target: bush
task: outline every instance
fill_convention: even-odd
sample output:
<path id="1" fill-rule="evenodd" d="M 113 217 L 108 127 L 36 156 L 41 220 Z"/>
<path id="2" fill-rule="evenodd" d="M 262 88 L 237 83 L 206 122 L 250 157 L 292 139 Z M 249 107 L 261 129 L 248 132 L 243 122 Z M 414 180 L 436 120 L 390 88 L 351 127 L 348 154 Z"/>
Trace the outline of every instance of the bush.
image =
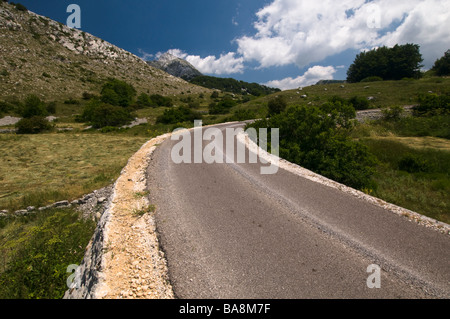
<path id="1" fill-rule="evenodd" d="M 76 122 L 85 122 L 91 124 L 95 128 L 102 128 L 108 126 L 122 126 L 130 123 L 134 118 L 129 111 L 129 110 L 119 106 L 115 106 L 104 103 L 98 99 L 94 98 L 87 103 L 83 110 L 82 114 L 76 118 Z"/>
<path id="2" fill-rule="evenodd" d="M 109 79 L 103 86 L 101 92 L 101 101 L 108 104 L 115 106 L 119 106 L 126 107 L 132 104 L 134 98 L 136 94 L 136 91 L 132 85 L 126 83 L 126 82 L 115 79 Z"/>
<path id="3" fill-rule="evenodd" d="M 374 187 L 371 177 L 374 172 L 374 168 L 376 161 L 365 146 L 350 139 L 347 129 L 337 123 L 342 122 L 347 122 L 354 110 L 351 106 L 337 102 L 329 102 L 322 108 L 311 106 L 290 106 L 283 112 L 268 119 L 260 120 L 247 126 L 257 128 L 280 128 L 280 156 L 289 161 L 296 163 L 325 176 L 352 187 L 360 189 Z"/>
<path id="4" fill-rule="evenodd" d="M 82 97 L 83 100 L 90 100 L 96 97 L 94 94 L 87 92 L 83 92 Z"/>
<path id="5" fill-rule="evenodd" d="M 149 107 L 155 105 L 149 95 L 143 93 L 138 96 L 137 101 L 136 103 L 139 108 Z"/>
<path id="6" fill-rule="evenodd" d="M 268 105 L 268 115 L 269 117 L 280 113 L 284 111 L 286 109 L 287 105 L 287 103 L 284 97 L 282 96 L 276 96 L 276 97 L 269 100 Z"/>
<path id="7" fill-rule="evenodd" d="M 56 102 L 51 102 L 47 104 L 46 109 L 48 114 L 55 114 L 56 112 Z"/>
<path id="8" fill-rule="evenodd" d="M 154 94 L 150 96 L 152 102 L 158 106 L 162 106 L 169 107 L 173 106 L 172 100 L 168 97 L 165 97 L 161 95 L 157 94 Z"/>
<path id="9" fill-rule="evenodd" d="M 370 104 L 368 100 L 366 98 L 354 96 L 355 97 L 351 97 L 348 101 L 351 105 L 352 104 L 356 111 L 357 110 L 364 110 L 369 109 Z"/>
<path id="10" fill-rule="evenodd" d="M 18 11 L 27 12 L 28 10 L 25 6 L 19 3 L 17 3 L 16 2 L 15 7 Z"/>
<path id="11" fill-rule="evenodd" d="M 2 113 L 7 113 L 11 111 L 13 108 L 13 106 L 6 102 L 2 101 L 0 101 L 0 115 L 4 114 Z"/>
<path id="12" fill-rule="evenodd" d="M 169 124 L 176 124 L 186 122 L 192 122 L 196 120 L 199 120 L 203 117 L 199 113 L 192 111 L 190 108 L 182 106 L 181 107 L 169 109 L 164 111 L 163 115 L 159 116 L 157 119 L 156 123 Z"/>
<path id="13" fill-rule="evenodd" d="M 128 111 L 121 107 L 107 104 L 101 104 L 100 106 L 96 107 L 92 111 L 92 117 L 90 122 L 94 128 L 101 128 L 109 126 L 122 126 L 130 123 L 134 119 Z"/>
<path id="14" fill-rule="evenodd" d="M 401 117 L 404 112 L 404 109 L 400 106 L 393 106 L 391 107 L 382 109 L 383 119 L 387 121 L 399 121 Z"/>
<path id="15" fill-rule="evenodd" d="M 414 114 L 417 116 L 424 116 L 441 115 L 450 114 L 450 95 L 426 94 L 428 95 L 419 95 L 419 104 L 414 107 Z"/>
<path id="16" fill-rule="evenodd" d="M 42 100 L 41 102 L 40 98 L 35 95 L 30 95 L 26 97 L 24 105 L 19 109 L 19 111 L 20 115 L 24 118 L 30 118 L 36 116 L 45 116 L 48 114 L 46 105 Z"/>
<path id="17" fill-rule="evenodd" d="M 434 73 L 439 76 L 445 76 L 450 75 L 450 50 L 447 50 L 444 55 L 444 56 L 437 60 L 436 60 L 432 70 L 436 72 Z"/>
<path id="18" fill-rule="evenodd" d="M 17 124 L 16 122 L 16 128 L 18 129 L 17 133 L 20 134 L 37 134 L 42 132 L 51 130 L 52 129 L 52 125 L 45 118 L 41 116 L 33 116 L 35 117 L 21 119 Z"/>
<path id="19" fill-rule="evenodd" d="M 401 170 L 406 171 L 409 173 L 411 173 L 428 172 L 431 168 L 430 164 L 426 160 L 419 157 L 415 155 L 408 154 L 401 159 L 398 164 L 398 168 Z"/>

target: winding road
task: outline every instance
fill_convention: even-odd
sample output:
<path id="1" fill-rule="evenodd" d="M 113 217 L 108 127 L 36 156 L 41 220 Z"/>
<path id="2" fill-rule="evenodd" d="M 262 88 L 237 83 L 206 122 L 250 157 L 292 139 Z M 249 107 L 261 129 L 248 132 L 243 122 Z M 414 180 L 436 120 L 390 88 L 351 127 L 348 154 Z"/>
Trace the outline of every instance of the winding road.
<path id="1" fill-rule="evenodd" d="M 187 164 L 175 164 L 171 156 L 172 148 L 180 142 L 167 139 L 154 151 L 148 170 L 148 186 L 150 201 L 156 205 L 156 222 L 161 244 L 167 258 L 170 279 L 177 298 L 198 299 L 266 299 L 347 298 L 450 298 L 450 239 L 448 235 L 423 226 L 350 194 L 310 180 L 281 168 L 274 175 L 262 175 L 260 171 L 261 163 Z M 242 123 L 215 125 L 225 135 L 225 128 L 244 127 Z M 203 141 L 203 147 L 211 142 Z M 219 153 L 227 154 L 225 148 Z"/>

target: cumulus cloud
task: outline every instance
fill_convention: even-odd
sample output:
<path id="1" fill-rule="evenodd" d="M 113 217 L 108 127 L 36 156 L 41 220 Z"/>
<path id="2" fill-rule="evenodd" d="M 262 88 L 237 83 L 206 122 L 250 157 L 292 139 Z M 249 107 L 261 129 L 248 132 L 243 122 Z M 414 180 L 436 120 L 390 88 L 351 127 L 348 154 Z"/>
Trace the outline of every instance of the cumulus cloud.
<path id="1" fill-rule="evenodd" d="M 325 67 L 323 66 L 315 66 L 310 68 L 301 76 L 294 78 L 290 77 L 280 80 L 274 80 L 263 84 L 267 86 L 278 88 L 282 90 L 287 90 L 311 85 L 317 83 L 318 81 L 326 79 L 327 80 L 333 79 L 333 75 L 337 71 L 334 67 L 330 66 Z"/>
<path id="2" fill-rule="evenodd" d="M 196 69 L 205 74 L 211 74 L 215 75 L 230 74 L 242 73 L 244 69 L 244 61 L 243 57 L 239 57 L 236 53 L 232 52 L 225 54 L 221 54 L 219 58 L 213 55 L 209 56 L 203 58 L 197 55 L 191 55 L 179 49 L 172 49 L 167 52 L 173 55 L 185 60 L 192 64 Z M 157 56 L 161 55 L 163 53 L 158 53 Z"/>
<path id="3" fill-rule="evenodd" d="M 318 1 L 296 0 L 275 0 L 256 13 L 257 20 L 254 25 L 256 31 L 254 35 L 241 37 L 236 40 L 238 47 L 238 53 L 247 61 L 256 61 L 262 68 L 295 64 L 301 68 L 305 67 L 313 63 L 317 63 L 330 56 L 352 49 L 359 50 L 383 45 L 392 46 L 396 44 L 415 43 L 420 45 L 426 65 L 430 65 L 447 50 L 450 42 L 450 6 L 449 0 L 375 0 L 371 1 L 361 0 L 344 0 L 338 1 L 332 0 Z"/>

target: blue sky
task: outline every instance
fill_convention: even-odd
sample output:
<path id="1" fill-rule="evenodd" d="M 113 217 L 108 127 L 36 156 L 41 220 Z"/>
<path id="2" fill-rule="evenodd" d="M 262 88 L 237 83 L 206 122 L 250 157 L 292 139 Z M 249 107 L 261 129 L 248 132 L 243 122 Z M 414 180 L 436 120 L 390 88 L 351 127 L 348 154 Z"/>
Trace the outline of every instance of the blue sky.
<path id="1" fill-rule="evenodd" d="M 450 1 L 446 0 L 313 0 L 168 0 L 164 1 L 142 0 L 19 0 L 30 10 L 66 24 L 69 15 L 66 11 L 69 4 L 78 4 L 81 9 L 81 29 L 112 43 L 143 58 L 152 59 L 159 53 L 168 51 L 190 62 L 204 74 L 234 78 L 245 81 L 261 83 L 286 89 L 313 84 L 321 79 L 345 79 L 348 67 L 359 52 L 379 46 L 412 43 L 420 44 L 426 70 L 450 47 Z"/>

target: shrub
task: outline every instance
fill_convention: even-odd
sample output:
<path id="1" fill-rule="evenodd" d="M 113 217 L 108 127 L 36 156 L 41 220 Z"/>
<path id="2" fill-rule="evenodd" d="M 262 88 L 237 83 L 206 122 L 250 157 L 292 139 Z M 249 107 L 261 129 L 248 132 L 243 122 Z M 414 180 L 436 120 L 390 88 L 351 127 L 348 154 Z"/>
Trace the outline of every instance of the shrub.
<path id="1" fill-rule="evenodd" d="M 401 170 L 411 173 L 428 172 L 431 167 L 427 160 L 421 158 L 416 155 L 414 155 L 408 154 L 401 159 L 398 164 L 398 168 Z"/>
<path id="2" fill-rule="evenodd" d="M 25 6 L 19 3 L 16 3 L 15 6 L 15 8 L 19 11 L 27 12 L 28 10 Z"/>
<path id="3" fill-rule="evenodd" d="M 152 102 L 158 106 L 164 106 L 169 107 L 173 106 L 172 100 L 168 97 L 165 97 L 161 95 L 157 94 L 154 94 L 150 96 Z"/>
<path id="4" fill-rule="evenodd" d="M 364 110 L 369 109 L 369 105 L 370 105 L 369 101 L 365 98 L 356 96 L 352 96 L 348 101 L 351 105 L 352 104 L 356 111 L 357 110 Z"/>
<path id="5" fill-rule="evenodd" d="M 37 134 L 42 132 L 51 130 L 52 128 L 51 124 L 44 117 L 40 116 L 33 116 L 35 117 L 21 119 L 17 124 L 16 122 L 16 128 L 18 129 L 17 133 L 20 134 Z"/>
<path id="6" fill-rule="evenodd" d="M 426 94 L 428 95 L 419 95 L 419 104 L 414 107 L 414 115 L 419 116 L 426 116 L 435 115 L 450 114 L 450 95 Z"/>
<path id="7" fill-rule="evenodd" d="M 196 120 L 199 120 L 203 117 L 199 113 L 192 111 L 190 108 L 182 106 L 181 107 L 169 109 L 164 111 L 163 115 L 162 115 L 158 117 L 156 122 L 158 123 L 169 124 L 174 124 L 186 122 L 192 122 Z"/>
<path id="8" fill-rule="evenodd" d="M 94 94 L 87 92 L 83 92 L 82 97 L 83 100 L 89 100 L 96 97 Z"/>
<path id="9" fill-rule="evenodd" d="M 101 92 L 101 98 L 102 102 L 112 105 L 126 107 L 132 104 L 134 98 L 136 94 L 136 91 L 133 86 L 123 81 L 115 79 L 109 79 L 103 86 Z"/>
<path id="10" fill-rule="evenodd" d="M 26 97 L 24 104 L 19 110 L 20 115 L 25 118 L 30 118 L 36 116 L 45 116 L 47 115 L 47 111 L 46 106 L 44 102 L 40 100 L 40 98 L 35 95 L 30 95 Z"/>
<path id="11" fill-rule="evenodd" d="M 400 106 L 393 106 L 391 107 L 382 109 L 383 119 L 387 121 L 399 121 L 401 117 L 404 112 L 404 109 Z"/>
<path id="12" fill-rule="evenodd" d="M 219 98 L 219 92 L 218 91 L 214 91 L 211 95 L 210 97 L 213 99 L 215 99 Z"/>
<path id="13" fill-rule="evenodd" d="M 447 50 L 444 55 L 444 56 L 437 60 L 436 60 L 434 65 L 432 69 L 438 76 L 443 76 L 450 75 L 450 50 Z"/>
<path id="14" fill-rule="evenodd" d="M 56 112 L 56 102 L 51 102 L 47 104 L 46 109 L 49 115 L 50 114 L 55 114 Z"/>
<path id="15" fill-rule="evenodd" d="M 290 106 L 283 112 L 268 119 L 260 120 L 247 126 L 257 128 L 279 128 L 280 138 L 280 156 L 289 161 L 296 163 L 325 176 L 352 187 L 360 189 L 374 187 L 371 179 L 376 161 L 365 146 L 350 139 L 345 128 L 339 128 L 338 122 L 349 117 L 347 113 L 351 113 L 350 105 L 329 102 L 323 109 L 312 106 Z"/>
<path id="16" fill-rule="evenodd" d="M 76 105 L 80 104 L 80 102 L 72 98 L 69 99 L 64 101 L 64 104 L 71 105 Z"/>
<path id="17" fill-rule="evenodd" d="M 102 104 L 92 109 L 92 116 L 90 122 L 94 128 L 101 128 L 109 126 L 122 126 L 130 123 L 134 119 L 128 111 L 121 107 L 107 104 Z"/>
<path id="18" fill-rule="evenodd" d="M 136 104 L 137 104 L 137 106 L 141 108 L 153 106 L 154 104 L 152 100 L 148 94 L 143 93 L 138 96 Z"/>
<path id="19" fill-rule="evenodd" d="M 2 101 L 0 101 L 0 115 L 3 115 L 1 114 L 6 113 L 12 110 L 13 108 L 13 106 L 6 102 Z"/>
<path id="20" fill-rule="evenodd" d="M 269 100 L 268 105 L 268 115 L 269 117 L 280 113 L 284 111 L 286 109 L 287 105 L 287 103 L 284 97 L 282 96 L 276 96 L 276 97 Z"/>

